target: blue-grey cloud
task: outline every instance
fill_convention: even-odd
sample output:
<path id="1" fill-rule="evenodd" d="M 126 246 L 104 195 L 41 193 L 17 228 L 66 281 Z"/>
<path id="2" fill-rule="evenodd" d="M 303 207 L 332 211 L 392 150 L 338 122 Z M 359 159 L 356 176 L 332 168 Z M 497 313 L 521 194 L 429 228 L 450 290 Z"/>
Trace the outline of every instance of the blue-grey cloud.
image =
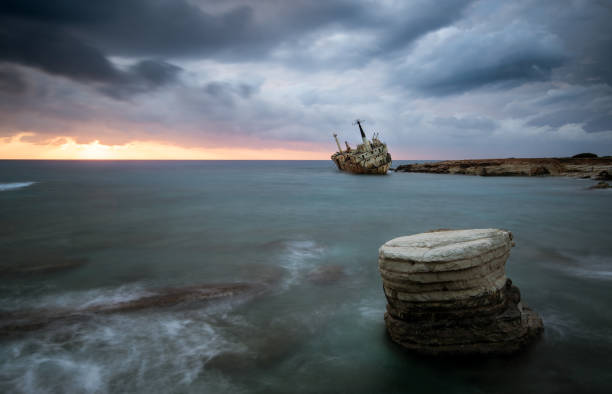
<path id="1" fill-rule="evenodd" d="M 542 97 L 522 103 L 523 108 L 521 114 L 532 115 L 526 125 L 540 127 L 544 126 L 556 129 L 569 125 L 580 125 L 586 133 L 612 131 L 612 87 L 601 83 L 596 85 L 575 86 L 551 90 Z"/>
<path id="2" fill-rule="evenodd" d="M 464 11 L 475 0 L 450 0 L 439 3 L 428 1 L 422 1 L 406 2 L 400 9 L 394 9 L 394 16 L 388 16 L 382 25 L 385 27 L 385 32 L 378 47 L 379 51 L 372 54 L 375 55 L 387 55 L 392 51 L 404 49 L 408 45 L 413 43 L 415 39 L 421 36 L 425 33 L 450 25 L 461 17 Z"/>
<path id="3" fill-rule="evenodd" d="M 526 123 L 535 126 L 548 126 L 554 128 L 558 128 L 572 124 L 583 124 L 583 129 L 587 132 L 600 132 L 612 130 L 612 114 L 608 113 L 603 113 L 591 110 L 579 109 L 562 109 L 553 112 L 538 116 Z"/>
<path id="4" fill-rule="evenodd" d="M 486 131 L 494 131 L 497 127 L 497 123 L 491 119 L 483 117 L 464 117 L 460 118 L 453 116 L 449 117 L 438 117 L 433 120 L 432 124 L 439 127 L 445 127 L 454 129 Z"/>
<path id="5" fill-rule="evenodd" d="M 0 92 L 4 91 L 13 94 L 18 94 L 23 92 L 27 87 L 27 83 L 23 78 L 20 72 L 14 68 L 10 67 L 0 67 Z"/>
<path id="6" fill-rule="evenodd" d="M 101 92 L 120 98 L 127 93 L 142 91 L 168 83 L 174 79 L 180 68 L 163 61 L 147 60 L 138 61 L 127 70 L 122 70 L 112 63 L 99 49 L 86 43 L 66 30 L 44 24 L 40 24 L 8 18 L 0 18 L 0 60 L 11 63 L 41 69 L 48 73 L 73 79 L 81 82 L 98 84 Z M 2 84 L 0 88 L 11 88 L 12 85 Z"/>
<path id="7" fill-rule="evenodd" d="M 398 76 L 406 86 L 415 88 L 427 94 L 443 95 L 463 92 L 489 85 L 499 88 L 506 88 L 526 82 L 546 80 L 550 78 L 552 69 L 562 66 L 567 57 L 561 42 L 557 37 L 536 27 L 522 23 L 512 23 L 500 29 L 495 27 L 492 31 L 483 27 L 468 29 L 456 29 L 441 33 L 439 37 L 431 37 L 420 45 L 411 59 L 398 69 Z"/>
<path id="8" fill-rule="evenodd" d="M 63 133 L 84 140 L 91 137 L 78 124 L 100 121 L 104 134 L 95 138 L 115 143 L 141 138 L 167 139 L 189 145 L 210 144 L 218 134 L 237 143 L 255 138 L 282 143 L 328 141 L 331 130 L 350 130 L 350 119 L 366 116 L 369 124 L 397 147 L 430 149 L 443 146 L 451 153 L 485 148 L 477 138 L 484 136 L 501 147 L 539 148 L 526 140 L 542 134 L 540 148 L 572 153 L 581 138 L 594 146 L 612 150 L 612 50 L 611 8 L 608 2 L 577 0 L 560 6 L 557 0 L 520 0 L 509 2 L 450 0 L 439 3 L 422 0 L 391 2 L 334 0 L 324 2 L 263 0 L 256 2 L 245 0 L 109 0 L 105 2 L 21 0 L 4 0 L 0 7 L 0 132 L 33 131 L 43 134 Z"/>
<path id="9" fill-rule="evenodd" d="M 74 79 L 88 81 L 110 81 L 119 77 L 119 73 L 109 60 L 96 48 L 83 42 L 69 33 L 52 26 L 4 17 L 0 21 L 0 60 L 40 68 L 50 73 L 70 77 Z"/>

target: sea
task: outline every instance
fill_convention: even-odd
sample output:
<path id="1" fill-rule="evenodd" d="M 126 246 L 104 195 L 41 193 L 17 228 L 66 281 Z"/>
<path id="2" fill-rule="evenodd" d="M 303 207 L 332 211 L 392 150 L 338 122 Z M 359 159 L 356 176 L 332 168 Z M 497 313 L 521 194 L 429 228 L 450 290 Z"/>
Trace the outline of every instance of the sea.
<path id="1" fill-rule="evenodd" d="M 595 181 L 560 177 L 488 177 L 390 172 L 387 176 L 363 176 L 339 172 L 331 161 L 0 161 L 0 393 L 595 393 L 612 391 L 612 190 L 587 190 Z M 378 248 L 391 238 L 438 229 L 498 228 L 512 231 L 516 243 L 506 264 L 506 273 L 520 289 L 523 301 L 542 316 L 545 329 L 541 339 L 516 355 L 503 357 L 424 357 L 406 351 L 388 339 L 383 319 L 386 302 L 377 265 Z M 197 289 L 246 284 L 248 288 L 201 300 Z"/>

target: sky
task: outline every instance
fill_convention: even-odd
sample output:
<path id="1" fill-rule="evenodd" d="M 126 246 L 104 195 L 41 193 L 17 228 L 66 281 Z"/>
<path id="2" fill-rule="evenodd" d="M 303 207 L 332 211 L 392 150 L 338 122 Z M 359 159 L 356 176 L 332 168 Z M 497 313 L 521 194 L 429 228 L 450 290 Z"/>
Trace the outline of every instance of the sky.
<path id="1" fill-rule="evenodd" d="M 365 119 L 366 134 L 379 133 L 394 159 L 441 159 L 569 156 L 583 152 L 612 155 L 612 0 L 533 0 L 494 1 L 446 0 L 377 1 L 185 0 L 3 0 L 0 4 L 0 158 L 67 159 L 328 159 L 337 148 L 332 133 L 354 146 L 361 140 L 354 119 Z"/>

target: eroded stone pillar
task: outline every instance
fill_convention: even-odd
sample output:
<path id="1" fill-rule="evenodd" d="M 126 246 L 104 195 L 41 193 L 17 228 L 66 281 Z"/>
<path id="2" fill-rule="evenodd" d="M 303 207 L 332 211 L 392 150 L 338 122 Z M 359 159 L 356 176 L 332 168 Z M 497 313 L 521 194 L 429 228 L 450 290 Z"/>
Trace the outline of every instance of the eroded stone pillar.
<path id="1" fill-rule="evenodd" d="M 385 319 L 387 329 L 392 339 L 406 348 L 429 354 L 512 353 L 540 335 L 543 327 L 541 318 L 521 301 L 519 289 L 505 276 L 505 263 L 513 246 L 512 235 L 509 231 L 494 229 L 476 229 L 472 230 L 437 231 L 396 238 L 385 243 L 379 250 L 379 267 L 388 304 Z"/>

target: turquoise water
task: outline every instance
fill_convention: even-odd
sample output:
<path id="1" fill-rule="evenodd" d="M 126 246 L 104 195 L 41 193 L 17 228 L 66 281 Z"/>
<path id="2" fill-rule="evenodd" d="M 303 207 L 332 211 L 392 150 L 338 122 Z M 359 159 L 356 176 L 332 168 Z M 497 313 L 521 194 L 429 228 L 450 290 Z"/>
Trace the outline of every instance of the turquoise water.
<path id="1" fill-rule="evenodd" d="M 607 392 L 612 385 L 612 238 L 610 234 L 612 191 L 586 189 L 593 181 L 564 178 L 502 178 L 396 173 L 385 176 L 357 176 L 338 172 L 331 161 L 247 162 L 103 162 L 0 161 L 0 318 L 9 321 L 11 312 L 45 313 L 116 304 L 145 296 L 160 289 L 238 282 L 261 284 L 265 290 L 207 303 L 148 308 L 127 313 L 97 314 L 88 319 L 65 319 L 35 330 L 0 338 L 0 392 L 340 392 L 361 393 L 384 392 L 512 393 L 521 392 Z M 390 238 L 441 228 L 489 228 L 511 229 L 516 242 L 505 270 L 521 290 L 524 301 L 544 317 L 544 338 L 526 351 L 508 358 L 440 359 L 420 357 L 401 350 L 387 339 L 383 319 L 385 301 L 377 268 L 377 249 Z M 28 272 L 26 268 L 78 261 L 73 268 Z M 316 281 L 318 271 L 329 266 L 341 274 Z"/>

